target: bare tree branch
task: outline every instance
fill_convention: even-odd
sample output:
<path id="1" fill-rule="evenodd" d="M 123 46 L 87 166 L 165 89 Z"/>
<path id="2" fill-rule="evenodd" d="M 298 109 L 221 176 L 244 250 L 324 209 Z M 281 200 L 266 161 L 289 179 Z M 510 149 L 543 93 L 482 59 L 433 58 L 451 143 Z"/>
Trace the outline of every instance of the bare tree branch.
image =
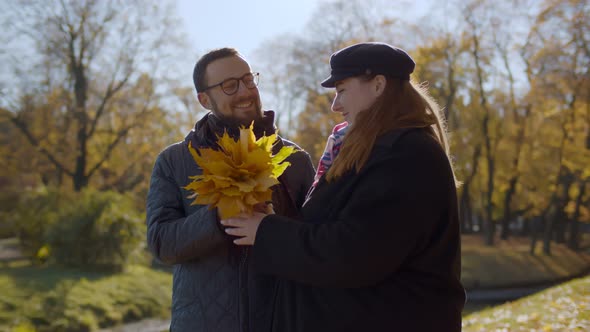
<path id="1" fill-rule="evenodd" d="M 64 171 L 67 175 L 73 176 L 73 172 L 65 167 L 50 151 L 45 148 L 41 146 L 39 140 L 35 138 L 31 132 L 26 124 L 15 116 L 10 118 L 11 122 L 23 133 L 32 146 L 36 147 L 40 152 L 44 155 L 60 170 Z"/>

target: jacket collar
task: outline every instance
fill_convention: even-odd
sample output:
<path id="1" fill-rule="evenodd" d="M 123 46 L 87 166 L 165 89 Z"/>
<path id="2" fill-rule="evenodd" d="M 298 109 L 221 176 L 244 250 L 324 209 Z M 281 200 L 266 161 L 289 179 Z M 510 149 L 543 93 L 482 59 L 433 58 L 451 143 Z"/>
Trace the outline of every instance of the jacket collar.
<path id="1" fill-rule="evenodd" d="M 239 129 L 241 125 L 237 122 L 221 118 L 210 112 L 206 114 L 203 118 L 196 123 L 194 127 L 185 138 L 185 143 L 191 141 L 193 147 L 201 147 L 218 148 L 217 144 L 218 136 L 221 136 L 226 131 L 232 138 L 237 139 L 239 138 Z M 271 135 L 276 132 L 276 128 L 274 124 L 274 111 L 264 111 L 263 116 L 260 120 L 254 121 L 254 128 L 253 128 L 256 138 L 260 138 L 264 135 Z M 276 146 L 272 148 L 276 148 L 280 149 L 281 148 Z"/>
<path id="2" fill-rule="evenodd" d="M 378 137 L 375 143 L 375 146 L 380 146 L 389 148 L 393 146 L 401 137 L 410 132 L 415 130 L 419 130 L 423 128 L 417 128 L 414 127 L 410 128 L 403 128 L 395 129 L 384 134 Z"/>

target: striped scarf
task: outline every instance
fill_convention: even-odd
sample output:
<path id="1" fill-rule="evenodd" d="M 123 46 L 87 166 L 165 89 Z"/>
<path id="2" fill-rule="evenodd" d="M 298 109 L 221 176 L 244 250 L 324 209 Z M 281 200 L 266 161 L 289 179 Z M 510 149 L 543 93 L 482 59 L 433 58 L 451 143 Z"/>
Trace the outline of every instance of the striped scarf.
<path id="1" fill-rule="evenodd" d="M 328 139 L 324 152 L 320 160 L 312 186 L 313 189 L 316 186 L 323 174 L 325 174 L 330 168 L 339 152 L 343 142 L 344 137 L 348 129 L 348 125 L 347 121 L 342 123 L 338 124 L 334 127 L 332 132 Z"/>

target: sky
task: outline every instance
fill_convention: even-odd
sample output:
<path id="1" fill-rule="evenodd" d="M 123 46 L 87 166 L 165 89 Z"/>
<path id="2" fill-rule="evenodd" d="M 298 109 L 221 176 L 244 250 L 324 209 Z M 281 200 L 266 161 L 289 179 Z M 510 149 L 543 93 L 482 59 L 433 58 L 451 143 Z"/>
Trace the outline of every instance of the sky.
<path id="1" fill-rule="evenodd" d="M 320 4 L 329 0 L 177 0 L 177 9 L 179 17 L 183 20 L 184 27 L 191 50 L 196 57 L 188 61 L 186 65 L 190 66 L 191 70 L 183 74 L 183 79 L 192 84 L 192 68 L 197 58 L 211 49 L 222 47 L 233 47 L 246 57 L 253 68 L 257 68 L 254 52 L 261 44 L 279 35 L 287 33 L 300 34 Z M 262 101 L 270 101 L 264 89 L 260 89 Z M 277 105 L 271 105 L 267 102 L 262 107 L 273 108 Z"/>
<path id="2" fill-rule="evenodd" d="M 177 7 L 179 16 L 183 19 L 189 42 L 193 50 L 198 54 L 202 54 L 214 48 L 227 46 L 235 48 L 247 58 L 252 58 L 255 49 L 265 41 L 275 36 L 289 32 L 297 33 L 302 31 L 317 6 L 326 0 L 193 0 L 178 0 Z"/>
<path id="3" fill-rule="evenodd" d="M 257 68 L 257 58 L 254 53 L 265 42 L 288 33 L 301 36 L 312 17 L 322 4 L 338 0 L 176 0 L 176 7 L 177 13 L 183 24 L 182 28 L 186 34 L 189 49 L 193 55 L 183 66 L 193 66 L 196 59 L 210 50 L 221 47 L 233 47 L 246 57 L 253 68 Z M 388 7 L 398 9 L 406 18 L 413 17 L 419 17 L 426 14 L 433 1 L 446 3 L 451 0 L 384 0 Z M 193 78 L 187 75 L 187 80 Z"/>
<path id="4" fill-rule="evenodd" d="M 190 66 L 191 70 L 182 73 L 182 80 L 192 83 L 192 67 L 197 58 L 212 49 L 222 47 L 233 47 L 246 57 L 252 68 L 264 72 L 257 65 L 257 60 L 254 53 L 263 43 L 283 34 L 290 33 L 294 35 L 301 35 L 320 5 L 327 2 L 332 2 L 337 0 L 176 0 L 177 14 L 182 20 L 188 43 L 194 58 L 188 59 L 184 67 Z M 427 8 L 432 0 L 390 0 L 393 7 L 403 8 L 404 14 L 412 17 L 417 16 L 421 9 Z M 260 90 L 264 108 L 277 108 L 272 103 L 272 98 L 268 98 L 267 92 L 264 87 Z M 330 73 L 328 67 L 325 72 Z"/>

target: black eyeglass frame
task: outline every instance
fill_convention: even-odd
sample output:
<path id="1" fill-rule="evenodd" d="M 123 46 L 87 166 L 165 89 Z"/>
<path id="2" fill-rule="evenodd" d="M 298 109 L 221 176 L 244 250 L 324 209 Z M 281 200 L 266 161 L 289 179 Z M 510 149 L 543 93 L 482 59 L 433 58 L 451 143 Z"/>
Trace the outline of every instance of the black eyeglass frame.
<path id="1" fill-rule="evenodd" d="M 236 93 L 239 89 L 240 82 L 243 82 L 245 86 L 249 89 L 253 89 L 258 86 L 259 78 L 259 72 L 249 72 L 238 78 L 228 78 L 221 82 L 204 88 L 201 92 L 204 92 L 210 89 L 220 86 L 222 91 L 227 95 L 232 95 Z M 235 89 L 228 91 L 224 88 L 224 84 L 229 82 L 236 82 Z M 249 76 L 253 77 L 251 83 L 243 80 Z"/>

